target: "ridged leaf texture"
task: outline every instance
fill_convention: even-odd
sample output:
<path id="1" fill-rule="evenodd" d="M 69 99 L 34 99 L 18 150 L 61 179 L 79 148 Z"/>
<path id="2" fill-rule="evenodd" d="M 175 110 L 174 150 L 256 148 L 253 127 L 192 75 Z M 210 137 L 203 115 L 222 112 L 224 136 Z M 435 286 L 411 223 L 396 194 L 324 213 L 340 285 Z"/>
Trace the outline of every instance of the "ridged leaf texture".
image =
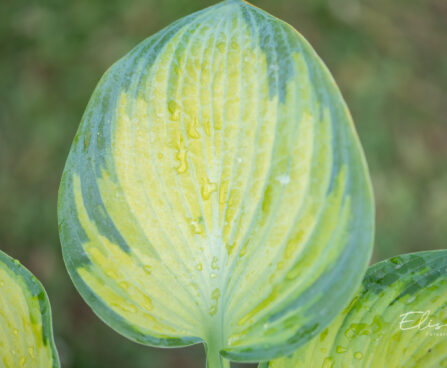
<path id="1" fill-rule="evenodd" d="M 331 325 L 309 343 L 296 351 L 291 357 L 278 359 L 259 367 L 282 368 L 295 368 L 300 367 L 317 368 L 344 368 L 359 367 L 408 368 L 413 367 L 430 368 L 447 367 L 447 250 L 414 253 L 392 258 L 372 266 L 368 271 L 360 289 L 347 308 L 333 321 Z"/>
<path id="2" fill-rule="evenodd" d="M 373 234 L 373 209 L 371 189 L 364 157 L 347 108 L 333 79 L 309 44 L 289 25 L 242 1 L 233 0 L 221 3 L 180 20 L 140 44 L 106 72 L 91 98 L 68 157 L 61 184 L 58 205 L 61 238 L 66 265 L 77 288 L 96 313 L 109 325 L 132 340 L 155 346 L 181 346 L 202 342 L 207 346 L 210 366 L 219 364 L 219 353 L 235 361 L 258 361 L 288 353 L 321 331 L 345 306 L 360 283 L 370 257 Z"/>
<path id="3" fill-rule="evenodd" d="M 0 251 L 0 368 L 59 368 L 59 358 L 54 343 L 53 337 L 50 306 L 47 295 L 39 281 L 24 267 L 17 261 Z"/>

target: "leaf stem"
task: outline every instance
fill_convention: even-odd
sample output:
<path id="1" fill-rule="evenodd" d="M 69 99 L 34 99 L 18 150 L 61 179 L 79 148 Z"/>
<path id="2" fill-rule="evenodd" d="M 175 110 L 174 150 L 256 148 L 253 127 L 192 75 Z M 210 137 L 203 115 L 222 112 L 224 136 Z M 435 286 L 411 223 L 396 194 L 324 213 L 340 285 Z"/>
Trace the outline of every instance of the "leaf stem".
<path id="1" fill-rule="evenodd" d="M 223 358 L 219 351 L 220 350 L 218 346 L 217 345 L 208 343 L 205 348 L 206 348 L 207 364 L 207 368 L 230 368 L 230 361 Z"/>

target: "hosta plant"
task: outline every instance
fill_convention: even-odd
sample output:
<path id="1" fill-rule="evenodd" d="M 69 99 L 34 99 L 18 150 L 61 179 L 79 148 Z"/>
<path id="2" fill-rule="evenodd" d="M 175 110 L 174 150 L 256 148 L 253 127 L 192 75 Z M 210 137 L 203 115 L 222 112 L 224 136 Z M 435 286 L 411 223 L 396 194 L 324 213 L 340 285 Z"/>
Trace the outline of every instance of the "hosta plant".
<path id="1" fill-rule="evenodd" d="M 118 332 L 137 342 L 153 346 L 174 347 L 204 342 L 209 367 L 229 367 L 229 361 L 262 361 L 288 354 L 322 331 L 347 304 L 360 283 L 370 258 L 373 235 L 373 203 L 366 163 L 347 107 L 330 73 L 305 39 L 287 24 L 240 0 L 230 0 L 183 18 L 144 41 L 111 67 L 102 78 L 92 96 L 75 137 L 64 171 L 59 194 L 58 214 L 64 259 L 74 284 L 98 316 Z"/>
<path id="2" fill-rule="evenodd" d="M 309 343 L 297 350 L 293 355 L 260 365 L 260 368 L 297 368 L 301 367 L 312 368 L 345 368 L 357 367 L 406 368 L 411 367 L 432 368 L 447 367 L 447 250 L 414 253 L 392 258 L 370 267 L 363 281 L 362 285 L 349 305 L 323 332 Z"/>
<path id="3" fill-rule="evenodd" d="M 0 367 L 5 368 L 59 368 L 59 358 L 54 344 L 51 320 L 51 313 L 47 295 L 41 284 L 30 272 L 17 261 L 0 251 Z"/>

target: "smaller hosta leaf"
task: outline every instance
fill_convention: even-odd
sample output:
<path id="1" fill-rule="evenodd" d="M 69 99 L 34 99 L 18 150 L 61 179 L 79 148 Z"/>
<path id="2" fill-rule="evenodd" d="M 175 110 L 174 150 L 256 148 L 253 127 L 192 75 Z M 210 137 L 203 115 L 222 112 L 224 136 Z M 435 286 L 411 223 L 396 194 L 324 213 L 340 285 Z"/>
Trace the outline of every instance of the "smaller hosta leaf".
<path id="1" fill-rule="evenodd" d="M 55 368 L 60 366 L 58 357 L 53 338 L 50 306 L 46 292 L 38 280 L 24 267 L 17 261 L 0 251 L 0 368 Z"/>
<path id="2" fill-rule="evenodd" d="M 259 367 L 282 368 L 304 367 L 308 368 L 353 367 L 381 367 L 385 368 L 410 367 L 447 367 L 447 250 L 407 254 L 392 258 L 370 267 L 360 289 L 347 308 L 335 319 L 331 325 L 309 343 L 297 350 L 292 356 L 278 359 Z"/>

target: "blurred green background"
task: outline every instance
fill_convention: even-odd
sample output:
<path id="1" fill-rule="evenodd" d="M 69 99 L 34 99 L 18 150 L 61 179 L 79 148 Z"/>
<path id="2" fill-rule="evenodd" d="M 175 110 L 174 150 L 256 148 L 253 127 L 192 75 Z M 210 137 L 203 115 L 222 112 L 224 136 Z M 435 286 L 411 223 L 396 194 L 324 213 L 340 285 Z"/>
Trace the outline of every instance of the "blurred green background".
<path id="1" fill-rule="evenodd" d="M 21 260 L 45 285 L 52 303 L 57 344 L 65 368 L 127 368 L 204 367 L 204 354 L 201 346 L 175 350 L 152 349 L 129 342 L 110 329 L 95 316 L 76 292 L 63 265 L 58 237 L 56 210 L 57 189 L 64 163 L 81 116 L 95 85 L 106 68 L 142 40 L 178 18 L 214 3 L 206 0 L 33 0 L 0 0 L 0 249 Z M 292 24 L 311 42 L 335 76 L 352 112 L 371 170 L 377 205 L 377 230 L 374 261 L 405 252 L 447 247 L 447 221 L 447 1 L 441 0 L 260 0 L 253 3 Z"/>

